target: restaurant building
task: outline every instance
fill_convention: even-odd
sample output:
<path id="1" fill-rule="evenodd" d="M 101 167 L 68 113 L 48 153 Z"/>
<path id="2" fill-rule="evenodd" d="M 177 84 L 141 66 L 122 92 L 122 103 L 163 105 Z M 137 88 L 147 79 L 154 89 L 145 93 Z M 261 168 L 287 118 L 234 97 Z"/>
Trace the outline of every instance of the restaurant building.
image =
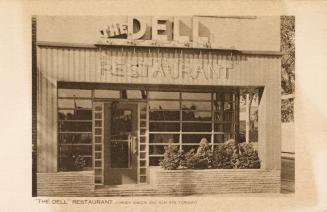
<path id="1" fill-rule="evenodd" d="M 180 17 L 80 17 L 38 16 L 34 20 L 35 35 L 33 78 L 34 98 L 33 123 L 33 140 L 36 153 L 35 174 L 37 196 L 97 196 L 214 193 L 275 192 L 280 192 L 281 145 L 280 90 L 281 65 L 280 42 L 280 17 L 208 17 L 202 16 Z M 184 152 L 198 147 L 201 138 L 206 138 L 212 148 L 228 140 L 233 139 L 239 142 L 252 142 L 257 149 L 261 163 L 260 169 L 163 170 L 159 165 L 167 145 L 175 145 Z M 242 97 L 250 92 L 254 92 L 257 98 L 253 100 L 252 113 L 257 117 L 252 126 L 254 130 L 249 135 L 243 126 L 252 114 L 245 113 Z"/>

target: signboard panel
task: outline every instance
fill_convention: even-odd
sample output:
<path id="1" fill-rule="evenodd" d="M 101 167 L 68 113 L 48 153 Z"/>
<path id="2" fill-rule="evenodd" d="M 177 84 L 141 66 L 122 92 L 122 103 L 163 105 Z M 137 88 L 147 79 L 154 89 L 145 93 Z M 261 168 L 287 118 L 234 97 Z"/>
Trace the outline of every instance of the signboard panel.
<path id="1" fill-rule="evenodd" d="M 141 78 L 147 81 L 158 80 L 158 79 L 167 81 L 176 80 L 181 82 L 185 81 L 200 80 L 208 81 L 209 80 L 217 80 L 221 79 L 226 80 L 230 79 L 234 75 L 235 67 L 238 65 L 234 55 L 231 53 L 226 53 L 219 59 L 210 52 L 195 51 L 191 52 L 182 50 L 152 49 L 138 49 L 134 48 L 128 49 L 120 48 L 113 50 L 100 49 L 100 67 L 102 76 L 125 78 L 137 79 Z"/>
<path id="2" fill-rule="evenodd" d="M 81 17 L 49 16 L 38 16 L 37 42 L 48 42 L 72 44 L 87 44 L 92 45 L 97 44 L 114 45 L 137 46 L 168 47 L 199 48 L 224 49 L 233 49 L 243 51 L 280 51 L 280 17 L 250 17 L 246 16 L 242 17 L 184 16 L 170 16 L 162 17 L 152 16 L 130 17 L 124 16 L 92 17 L 85 16 Z"/>

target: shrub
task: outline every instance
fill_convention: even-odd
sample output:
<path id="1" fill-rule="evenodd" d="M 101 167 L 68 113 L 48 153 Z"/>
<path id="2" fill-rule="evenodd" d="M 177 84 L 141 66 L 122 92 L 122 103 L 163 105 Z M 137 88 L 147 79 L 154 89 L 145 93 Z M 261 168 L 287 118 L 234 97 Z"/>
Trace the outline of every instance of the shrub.
<path id="1" fill-rule="evenodd" d="M 181 165 L 187 168 L 194 169 L 196 165 L 196 162 L 198 159 L 195 154 L 195 150 L 193 149 L 190 150 L 190 151 L 185 154 L 185 160 L 183 164 Z"/>
<path id="2" fill-rule="evenodd" d="M 184 162 L 182 161 L 185 161 L 185 157 L 182 151 L 179 151 L 179 150 L 178 146 L 174 145 L 167 145 L 169 146 L 165 146 L 165 148 L 164 159 L 160 161 L 160 166 L 167 170 L 175 170 L 181 166 Z"/>
<path id="3" fill-rule="evenodd" d="M 175 170 L 181 167 L 185 167 L 191 169 L 206 169 L 210 168 L 223 169 L 253 169 L 260 168 L 260 162 L 257 151 L 254 147 L 252 143 L 245 143 L 237 144 L 233 139 L 229 140 L 222 144 L 215 147 L 213 155 L 208 142 L 206 139 L 202 139 L 196 153 L 194 148 L 185 154 L 179 150 L 178 146 L 173 145 L 169 145 L 165 147 L 164 159 L 160 163 L 161 167 L 167 170 Z"/>
<path id="4" fill-rule="evenodd" d="M 61 158 L 60 162 L 61 164 L 61 170 L 64 171 L 69 171 L 67 170 L 75 171 L 79 171 L 83 170 L 83 168 L 87 166 L 86 161 L 84 157 L 83 157 L 77 152 L 71 150 L 67 155 L 68 157 Z"/>
<path id="5" fill-rule="evenodd" d="M 217 146 L 216 147 L 214 151 L 213 160 L 213 168 L 228 169 L 237 168 L 239 164 L 238 155 L 238 150 L 236 142 L 233 140 L 229 140 L 222 144 Z"/>
<path id="6" fill-rule="evenodd" d="M 255 149 L 251 143 L 240 143 L 239 146 L 240 153 L 238 159 L 239 157 L 239 163 L 238 168 L 245 169 L 253 169 L 260 168 L 260 162 L 257 151 Z"/>
<path id="7" fill-rule="evenodd" d="M 84 158 L 80 155 L 74 154 L 72 156 L 74 163 L 75 168 L 73 169 L 77 170 L 81 170 L 86 166 L 86 162 Z"/>
<path id="8" fill-rule="evenodd" d="M 213 162 L 213 168 L 231 169 L 234 168 L 247 169 L 251 169 L 260 168 L 260 162 L 257 151 L 255 149 L 251 143 L 245 143 L 237 144 L 234 140 L 230 140 L 216 147 L 214 151 Z"/>
<path id="9" fill-rule="evenodd" d="M 212 152 L 208 142 L 207 139 L 203 138 L 200 142 L 200 146 L 198 148 L 196 153 L 195 153 L 194 149 L 185 154 L 185 164 L 183 164 L 185 167 L 193 169 L 203 169 L 212 168 L 212 164 L 213 158 Z"/>
<path id="10" fill-rule="evenodd" d="M 281 120 L 283 123 L 288 122 L 294 122 L 294 99 L 282 99 L 281 104 Z"/>

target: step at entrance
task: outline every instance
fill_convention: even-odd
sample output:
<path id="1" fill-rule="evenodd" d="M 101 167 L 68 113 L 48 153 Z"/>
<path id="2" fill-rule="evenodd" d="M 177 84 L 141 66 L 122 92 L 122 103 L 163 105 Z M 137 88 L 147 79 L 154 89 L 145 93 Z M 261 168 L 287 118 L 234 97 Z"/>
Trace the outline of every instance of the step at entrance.
<path id="1" fill-rule="evenodd" d="M 146 196 L 153 195 L 157 193 L 157 188 L 151 185 L 146 185 L 132 184 L 128 185 L 124 184 L 126 185 L 122 185 L 106 186 L 96 187 L 94 192 L 95 196 L 99 197 L 116 196 Z"/>

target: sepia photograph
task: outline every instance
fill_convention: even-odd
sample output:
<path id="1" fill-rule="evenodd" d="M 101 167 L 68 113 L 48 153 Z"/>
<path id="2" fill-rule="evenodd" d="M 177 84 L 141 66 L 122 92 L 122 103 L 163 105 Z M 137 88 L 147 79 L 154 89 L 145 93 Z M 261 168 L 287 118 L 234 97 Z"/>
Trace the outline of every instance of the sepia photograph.
<path id="1" fill-rule="evenodd" d="M 32 16 L 32 27 L 32 196 L 38 197 L 184 196 L 210 194 L 242 194 L 246 193 L 291 194 L 295 192 L 294 104 L 295 90 L 295 16 L 207 16 L 193 15 L 189 16 Z"/>
<path id="2" fill-rule="evenodd" d="M 326 78 L 327 59 L 327 5 L 325 1 L 269 0 L 264 1 L 248 0 L 164 0 L 125 0 L 121 1 L 105 0 L 28 0 L 20 1 L 0 0 L 0 79 L 1 101 L 0 106 L 1 128 L 0 139 L 2 143 L 0 158 L 2 162 L 0 194 L 0 211 L 23 212 L 72 212 L 93 211 L 170 212 L 175 211 L 236 212 L 287 212 L 326 211 L 327 207 L 327 142 Z"/>

